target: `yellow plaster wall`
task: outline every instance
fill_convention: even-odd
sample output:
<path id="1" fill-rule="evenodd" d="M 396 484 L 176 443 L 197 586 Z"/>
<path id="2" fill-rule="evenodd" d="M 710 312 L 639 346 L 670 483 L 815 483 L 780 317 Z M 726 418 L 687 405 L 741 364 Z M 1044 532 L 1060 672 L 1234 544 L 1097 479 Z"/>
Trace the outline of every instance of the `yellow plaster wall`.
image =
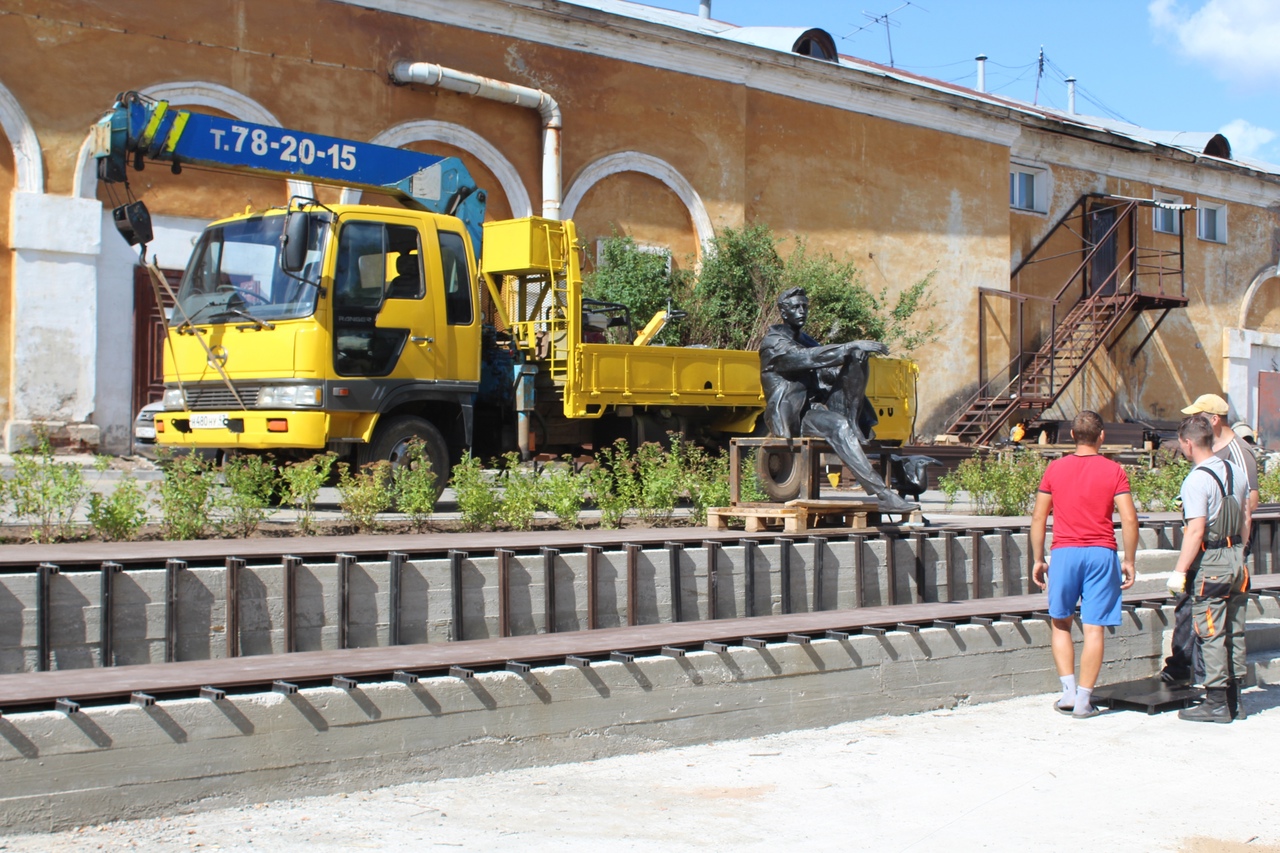
<path id="1" fill-rule="evenodd" d="M 164 3 L 153 0 L 12 0 L 0 34 L 0 77 L 27 111 L 44 147 L 50 192 L 70 193 L 77 151 L 90 127 L 119 91 L 175 81 L 206 81 L 230 87 L 260 102 L 286 126 L 362 140 L 408 120 L 430 119 L 462 125 L 492 143 L 519 173 L 536 210 L 542 197 L 540 120 L 536 112 L 421 86 L 392 86 L 386 75 L 395 59 L 420 59 L 549 91 L 564 112 L 563 169 L 565 189 L 595 160 L 621 151 L 639 151 L 663 159 L 697 189 L 716 228 L 764 221 L 787 240 L 805 234 L 813 247 L 856 259 L 869 286 L 895 294 L 932 271 L 942 342 L 921 348 L 920 433 L 930 435 L 976 383 L 977 286 L 1008 289 L 1010 259 L 1020 259 L 1082 193 L 1095 190 L 1148 197 L 1154 187 L 1053 165 L 1051 209 L 1044 215 L 1010 212 L 1008 205 L 1009 148 L 717 81 L 481 32 L 317 0 L 265 3 L 240 0 Z M 1243 288 L 1266 262 L 1278 226 L 1276 212 L 1230 204 L 1228 246 L 1187 244 L 1192 307 L 1171 316 L 1133 366 L 1127 360 L 1147 321 L 1138 323 L 1116 350 L 1115 361 L 1088 378 L 1073 393 L 1111 418 L 1133 411 L 1162 416 L 1184 392 L 1220 382 L 1219 330 L 1235 322 Z M 631 173 L 609 177 L 586 194 L 578 211 L 580 234 L 591 239 L 617 229 L 644 243 L 668 245 L 680 264 L 697 248 L 688 213 L 669 189 L 653 178 Z M 135 190 L 156 213 L 210 218 L 285 202 L 284 182 L 188 170 L 179 177 L 153 165 L 135 178 Z M 510 207 L 492 174 L 467 152 L 425 141 L 412 148 L 460 156 L 489 192 L 489 218 L 510 216 Z M 1022 136 L 1054 162 L 1072 162 L 1072 152 L 1098 145 L 1024 127 Z M 1007 360 L 1013 312 L 994 308 L 986 345 L 993 364 Z M 1268 290 L 1257 302 L 1267 323 L 1275 298 Z M 1043 333 L 1045 319 L 1028 317 L 1027 339 Z M 1053 287 L 1041 280 L 1024 293 Z"/>
<path id="2" fill-rule="evenodd" d="M 578 207 L 574 217 L 580 239 L 587 243 L 594 258 L 595 241 L 615 234 L 632 237 L 638 244 L 665 248 L 671 251 L 673 265 L 679 268 L 692 268 L 697 258 L 698 250 L 696 237 L 688 210 L 672 190 L 653 177 L 638 173 L 628 172 L 609 176 L 589 190 Z"/>

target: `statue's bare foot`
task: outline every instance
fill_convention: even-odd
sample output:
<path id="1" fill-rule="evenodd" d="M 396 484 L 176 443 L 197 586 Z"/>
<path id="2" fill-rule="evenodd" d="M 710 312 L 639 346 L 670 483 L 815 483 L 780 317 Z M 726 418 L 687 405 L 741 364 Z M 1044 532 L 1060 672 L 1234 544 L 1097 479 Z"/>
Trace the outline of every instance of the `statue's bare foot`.
<path id="1" fill-rule="evenodd" d="M 890 493 L 878 497 L 879 505 L 879 509 L 883 512 L 908 513 L 918 510 L 920 508 L 918 503 L 911 502 L 900 496 L 890 492 Z"/>

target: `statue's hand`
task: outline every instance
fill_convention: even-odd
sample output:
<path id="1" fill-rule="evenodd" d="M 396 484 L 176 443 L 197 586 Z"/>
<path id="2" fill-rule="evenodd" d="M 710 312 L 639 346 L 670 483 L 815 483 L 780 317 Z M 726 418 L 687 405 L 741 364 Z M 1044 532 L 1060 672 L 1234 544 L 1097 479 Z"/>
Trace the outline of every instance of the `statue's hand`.
<path id="1" fill-rule="evenodd" d="M 853 346 L 869 355 L 889 355 L 889 349 L 887 345 L 879 341 L 863 340 L 854 342 Z"/>

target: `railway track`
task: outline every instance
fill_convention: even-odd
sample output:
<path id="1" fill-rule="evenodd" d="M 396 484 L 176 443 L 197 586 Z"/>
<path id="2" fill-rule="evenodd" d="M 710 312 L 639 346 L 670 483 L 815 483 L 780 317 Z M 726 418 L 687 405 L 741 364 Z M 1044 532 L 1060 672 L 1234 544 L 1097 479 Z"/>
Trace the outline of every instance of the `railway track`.
<path id="1" fill-rule="evenodd" d="M 196 696 L 219 700 L 229 693 L 292 692 L 302 687 L 330 684 L 350 689 L 362 682 L 403 680 L 411 683 L 422 677 L 444 675 L 465 678 L 486 670 L 509 669 L 526 674 L 534 666 L 566 664 L 586 668 L 596 661 L 654 654 L 679 657 L 691 650 L 723 651 L 730 645 L 764 646 L 775 641 L 800 643 L 865 634 L 1046 618 L 1047 599 L 1042 594 L 944 601 L 895 602 L 892 582 L 886 605 L 824 610 L 817 598 L 809 612 L 793 613 L 784 591 L 779 614 L 722 619 L 680 621 L 678 599 L 672 622 L 637 624 L 632 614 L 625 626 L 584 630 L 508 636 L 505 626 L 496 638 L 371 647 L 240 656 L 234 651 L 220 659 L 124 666 L 102 666 L 0 675 L 0 709 L 7 712 L 55 708 L 74 713 L 81 706 Z M 685 529 L 614 531 L 548 531 L 519 534 L 439 534 L 427 536 L 374 536 L 276 540 L 129 543 L 111 546 L 94 543 L 11 547 L 0 550 L 0 572 L 37 571 L 43 667 L 48 670 L 48 576 L 59 571 L 102 571 L 104 603 L 109 611 L 109 579 L 119 566 L 162 567 L 171 572 L 190 565 L 232 566 L 273 561 L 389 559 L 393 565 L 407 554 L 448 556 L 457 566 L 470 557 L 585 551 L 589 570 L 593 551 L 616 550 L 632 555 L 646 546 L 715 548 L 727 545 L 849 537 L 859 542 L 878 537 L 913 539 L 918 555 L 925 539 L 1026 532 L 1026 519 L 992 520 L 909 529 L 890 525 L 858 532 L 838 531 L 783 535 Z M 1269 506 L 1255 517 L 1259 532 L 1255 545 L 1255 594 L 1280 597 L 1280 575 L 1276 571 L 1280 507 Z M 1176 516 L 1145 516 L 1143 525 L 1156 528 L 1164 547 L 1177 547 L 1181 536 Z M 1164 595 L 1126 594 L 1125 610 L 1164 605 Z M 166 621 L 173 622 L 176 599 L 166 601 Z M 110 620 L 105 620 L 103 649 L 109 648 Z M 460 627 L 461 595 L 457 595 L 454 614 Z"/>
<path id="2" fill-rule="evenodd" d="M 362 683 L 398 681 L 413 684 L 424 677 L 441 676 L 469 679 L 480 671 L 509 670 L 526 676 L 534 667 L 568 665 L 585 669 L 604 659 L 629 663 L 639 656 L 658 655 L 680 658 L 690 651 L 726 652 L 731 645 L 765 650 L 770 643 L 782 642 L 806 645 L 817 639 L 844 640 L 855 634 L 882 636 L 893 631 L 916 633 L 927 628 L 953 629 L 962 624 L 992 625 L 1049 618 L 1045 594 L 897 605 L 743 618 L 670 623 L 433 644 L 290 653 L 163 664 L 61 670 L 0 676 L 0 707 L 4 712 L 50 710 L 77 713 L 83 706 L 127 703 L 149 705 L 161 699 L 197 697 L 219 702 L 229 695 L 273 691 L 291 695 L 303 687 L 332 686 L 353 690 Z M 1123 596 L 1124 611 L 1136 619 L 1139 607 L 1159 612 L 1170 600 L 1164 595 L 1128 593 Z M 1280 598 L 1280 573 L 1254 579 L 1252 598 Z"/>

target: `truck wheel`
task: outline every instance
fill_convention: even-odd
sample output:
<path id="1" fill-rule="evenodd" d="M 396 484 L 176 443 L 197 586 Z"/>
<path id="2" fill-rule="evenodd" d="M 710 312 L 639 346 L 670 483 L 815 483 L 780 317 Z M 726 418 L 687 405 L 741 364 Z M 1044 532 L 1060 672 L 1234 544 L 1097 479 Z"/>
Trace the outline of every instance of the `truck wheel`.
<path id="1" fill-rule="evenodd" d="M 799 496 L 802 487 L 803 473 L 796 453 L 783 449 L 760 448 L 756 454 L 756 472 L 765 493 L 775 502 L 786 502 Z"/>
<path id="2" fill-rule="evenodd" d="M 378 426 L 371 442 L 361 447 L 357 461 L 362 465 L 378 461 L 388 461 L 395 468 L 408 463 L 408 444 L 415 438 L 422 440 L 432 470 L 436 473 L 435 489 L 438 498 L 448 482 L 451 468 L 447 444 L 436 426 L 429 421 L 415 416 L 397 416 L 387 420 Z"/>

